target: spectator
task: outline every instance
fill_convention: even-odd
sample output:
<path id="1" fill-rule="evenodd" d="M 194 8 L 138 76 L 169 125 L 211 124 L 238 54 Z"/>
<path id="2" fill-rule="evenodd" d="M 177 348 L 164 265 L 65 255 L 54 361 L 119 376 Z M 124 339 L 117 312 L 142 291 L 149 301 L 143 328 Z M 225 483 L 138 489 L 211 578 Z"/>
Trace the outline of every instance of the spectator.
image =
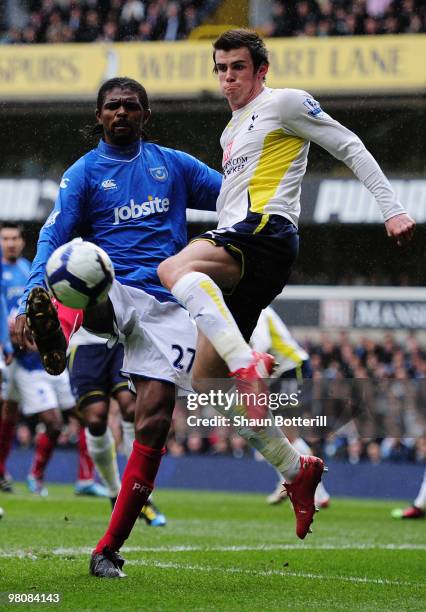
<path id="1" fill-rule="evenodd" d="M 177 2 L 170 2 L 167 7 L 166 17 L 165 24 L 165 29 L 163 37 L 164 41 L 172 41 L 177 40 L 181 38 L 184 30 L 184 25 L 180 13 L 179 6 Z"/>
<path id="2" fill-rule="evenodd" d="M 103 24 L 102 31 L 97 40 L 100 42 L 113 42 L 118 40 L 118 26 L 116 22 L 112 20 L 108 20 Z"/>
<path id="3" fill-rule="evenodd" d="M 391 0 L 367 0 L 366 5 L 366 11 L 369 16 L 376 18 L 380 18 L 384 15 L 388 8 L 391 3 Z"/>
<path id="4" fill-rule="evenodd" d="M 361 439 L 356 438 L 349 441 L 347 448 L 348 459 L 349 463 L 353 465 L 357 464 L 361 461 L 363 450 Z"/>
<path id="5" fill-rule="evenodd" d="M 159 2 L 154 2 L 149 5 L 147 12 L 147 22 L 150 26 L 151 31 L 152 35 L 152 40 L 158 40 L 161 36 L 165 28 L 164 17 L 161 12 Z"/>
<path id="6" fill-rule="evenodd" d="M 80 27 L 77 31 L 75 36 L 76 42 L 94 42 L 98 37 L 100 33 L 100 26 L 98 13 L 94 10 L 89 10 L 85 15 L 82 23 Z"/>
<path id="7" fill-rule="evenodd" d="M 126 0 L 121 12 L 120 19 L 125 22 L 141 22 L 145 15 L 145 8 L 141 0 Z"/>
<path id="8" fill-rule="evenodd" d="M 144 6 L 140 0 L 126 0 L 121 11 L 120 17 L 119 38 L 121 40 L 134 40 L 138 32 L 139 26 L 143 19 L 145 14 L 145 10 Z"/>
<path id="9" fill-rule="evenodd" d="M 193 4 L 189 4 L 184 8 L 183 19 L 183 27 L 182 31 L 187 38 L 190 34 L 199 24 L 199 18 L 195 7 Z"/>
<path id="10" fill-rule="evenodd" d="M 371 441 L 367 444 L 366 449 L 366 454 L 368 459 L 371 463 L 376 465 L 380 463 L 381 463 L 381 454 L 380 445 L 375 441 Z"/>

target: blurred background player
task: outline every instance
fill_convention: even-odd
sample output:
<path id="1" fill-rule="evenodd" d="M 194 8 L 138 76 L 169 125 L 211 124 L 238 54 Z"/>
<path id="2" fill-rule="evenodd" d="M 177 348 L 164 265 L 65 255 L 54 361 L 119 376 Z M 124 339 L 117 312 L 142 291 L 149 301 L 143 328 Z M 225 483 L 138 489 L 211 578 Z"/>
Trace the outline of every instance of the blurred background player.
<path id="1" fill-rule="evenodd" d="M 5 458 L 7 457 L 9 445 L 9 440 L 13 434 L 14 424 L 2 416 L 2 391 L 3 373 L 6 366 L 10 364 L 13 358 L 13 348 L 10 341 L 8 326 L 8 315 L 5 297 L 2 288 L 3 283 L 2 277 L 3 266 L 1 244 L 0 246 L 0 491 L 7 492 L 12 492 L 12 483 L 10 475 L 6 472 L 5 463 Z M 12 429 L 12 434 L 9 433 Z"/>
<path id="2" fill-rule="evenodd" d="M 47 495 L 47 490 L 43 483 L 44 473 L 62 429 L 63 421 L 60 410 L 70 411 L 75 405 L 67 371 L 57 377 L 51 376 L 45 372 L 38 353 L 34 351 L 22 350 L 15 344 L 15 359 L 6 372 L 5 399 L 2 410 L 2 425 L 0 431 L 0 468 L 5 479 L 5 463 L 10 451 L 18 416 L 18 403 L 24 416 L 37 415 L 38 419 L 45 427 L 45 431 L 37 435 L 34 458 L 27 481 L 30 490 L 36 494 Z M 25 244 L 21 225 L 5 222 L 0 229 L 0 239 L 3 252 L 3 293 L 9 315 L 9 323 L 13 340 L 16 311 L 27 281 L 31 265 L 29 261 L 21 256 Z M 105 496 L 105 490 L 94 481 L 94 468 L 85 446 L 84 434 L 81 430 L 79 444 L 79 468 L 78 479 L 75 486 L 78 494 L 96 495 Z"/>
<path id="3" fill-rule="evenodd" d="M 111 397 L 117 401 L 121 413 L 122 447 L 127 459 L 131 454 L 135 437 L 134 430 L 135 398 L 128 388 L 128 379 L 122 376 L 121 369 L 123 364 L 124 348 L 122 342 L 116 342 L 110 347 L 108 341 L 87 331 L 84 327 L 80 327 L 70 338 L 68 364 L 72 390 L 76 399 L 77 409 L 84 425 L 88 451 L 104 484 L 107 488 L 113 507 L 119 492 L 121 484 L 114 439 L 108 423 L 109 408 Z M 141 515 L 150 526 L 162 526 L 166 524 L 166 518 L 153 503 L 151 497 L 142 508 Z M 64 312 L 78 312 L 57 303 L 58 313 L 62 327 L 64 320 Z"/>
<path id="4" fill-rule="evenodd" d="M 277 378 L 294 380 L 297 386 L 302 385 L 303 381 L 312 377 L 312 371 L 308 354 L 297 342 L 293 337 L 284 322 L 270 306 L 262 311 L 255 329 L 251 338 L 250 344 L 254 350 L 271 354 L 275 359 L 276 365 L 273 376 Z M 276 505 L 288 498 L 283 483 L 282 475 L 277 469 L 278 481 L 276 488 L 267 498 L 268 503 Z M 293 445 L 301 455 L 313 455 L 312 451 L 308 444 L 301 437 L 293 436 L 287 431 L 287 436 Z M 315 494 L 315 505 L 322 508 L 328 508 L 330 497 L 321 481 L 317 487 Z"/>
<path id="5" fill-rule="evenodd" d="M 404 509 L 394 509 L 392 512 L 392 517 L 398 519 L 424 519 L 426 516 L 426 469 L 425 471 L 423 480 L 418 494 L 412 505 Z"/>

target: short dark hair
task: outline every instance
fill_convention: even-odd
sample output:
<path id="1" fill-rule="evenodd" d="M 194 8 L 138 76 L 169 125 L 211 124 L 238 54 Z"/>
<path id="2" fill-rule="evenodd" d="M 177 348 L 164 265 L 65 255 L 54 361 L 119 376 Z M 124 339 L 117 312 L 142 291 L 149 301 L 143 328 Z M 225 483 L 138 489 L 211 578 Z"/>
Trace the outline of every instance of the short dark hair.
<path id="1" fill-rule="evenodd" d="M 268 52 L 262 39 L 255 31 L 243 28 L 229 30 L 220 35 L 218 39 L 213 44 L 213 58 L 215 66 L 214 71 L 217 72 L 215 56 L 216 51 L 219 50 L 228 51 L 245 47 L 249 50 L 252 59 L 255 73 L 263 63 L 269 65 Z"/>
<path id="2" fill-rule="evenodd" d="M 106 94 L 114 88 L 127 89 L 136 93 L 144 110 L 149 110 L 149 102 L 146 90 L 138 81 L 128 77 L 115 77 L 117 78 L 112 78 L 103 83 L 98 92 L 97 99 L 97 109 L 100 110 L 104 103 Z"/>
<path id="3" fill-rule="evenodd" d="M 18 230 L 21 238 L 24 238 L 24 228 L 22 224 L 15 222 L 9 221 L 5 221 L 1 223 L 0 227 L 0 231 L 3 229 L 14 229 Z"/>
<path id="4" fill-rule="evenodd" d="M 103 105 L 108 92 L 115 88 L 128 89 L 138 95 L 139 101 L 145 111 L 148 111 L 150 107 L 147 93 L 145 88 L 137 81 L 129 77 L 115 77 L 104 82 L 98 90 L 96 107 L 99 112 Z M 81 130 L 86 139 L 90 139 L 103 134 L 103 126 L 97 122 L 94 126 L 87 126 Z M 141 135 L 143 140 L 147 140 L 147 134 L 143 128 Z"/>

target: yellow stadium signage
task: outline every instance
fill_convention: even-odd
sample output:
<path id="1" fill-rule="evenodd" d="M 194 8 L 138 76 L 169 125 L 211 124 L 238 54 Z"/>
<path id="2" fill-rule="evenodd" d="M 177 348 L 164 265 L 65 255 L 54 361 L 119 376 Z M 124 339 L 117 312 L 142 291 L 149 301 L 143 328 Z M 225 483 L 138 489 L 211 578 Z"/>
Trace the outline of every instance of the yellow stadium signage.
<path id="1" fill-rule="evenodd" d="M 212 50 L 210 41 L 184 41 L 175 43 L 138 43 L 11 46 L 0 46 L 0 100 L 41 99 L 49 100 L 78 99 L 93 99 L 99 86 L 105 79 L 119 75 L 127 75 L 143 82 L 151 96 L 178 97 L 196 97 L 204 92 L 218 94 L 216 79 L 212 72 Z M 273 87 L 292 87 L 306 89 L 310 92 L 343 95 L 350 93 L 368 94 L 426 92 L 426 34 L 370 37 L 271 39 L 267 41 L 271 62 L 267 84 Z"/>
<path id="2" fill-rule="evenodd" d="M 354 37 L 321 39 L 301 38 L 287 42 L 272 40 L 268 41 L 271 65 L 267 84 L 273 87 L 293 87 L 329 93 L 338 93 L 361 92 L 366 93 L 424 91 L 426 87 L 426 66 L 423 58 L 426 57 L 426 35 L 408 35 L 406 36 Z"/>
<path id="3" fill-rule="evenodd" d="M 92 97 L 102 79 L 106 64 L 106 57 L 105 48 L 101 45 L 78 44 L 68 45 L 35 45 L 31 46 L 3 45 L 0 49 L 0 99 L 14 99 L 43 98 L 47 100 Z"/>

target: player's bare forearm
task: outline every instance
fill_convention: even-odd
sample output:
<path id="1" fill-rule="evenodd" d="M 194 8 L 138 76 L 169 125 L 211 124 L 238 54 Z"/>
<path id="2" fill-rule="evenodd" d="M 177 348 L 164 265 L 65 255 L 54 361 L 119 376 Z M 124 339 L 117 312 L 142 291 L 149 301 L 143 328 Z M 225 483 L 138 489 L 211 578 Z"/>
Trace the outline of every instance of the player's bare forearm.
<path id="1" fill-rule="evenodd" d="M 396 242 L 398 246 L 403 246 L 411 240 L 415 231 L 416 223 L 407 213 L 402 213 L 391 218 L 385 222 L 386 231 L 388 236 Z"/>

